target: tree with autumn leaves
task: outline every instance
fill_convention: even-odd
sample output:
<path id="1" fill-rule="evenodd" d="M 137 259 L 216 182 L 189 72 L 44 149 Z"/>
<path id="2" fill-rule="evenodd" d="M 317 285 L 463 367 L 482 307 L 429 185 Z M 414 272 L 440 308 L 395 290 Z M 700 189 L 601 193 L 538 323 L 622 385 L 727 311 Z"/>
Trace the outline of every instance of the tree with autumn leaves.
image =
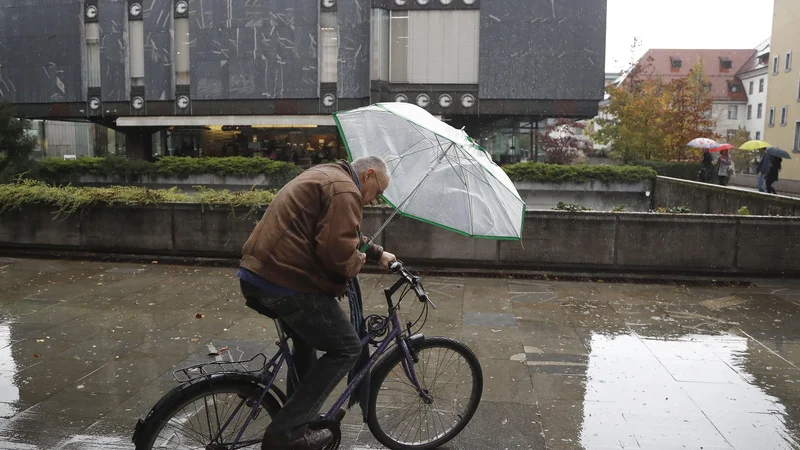
<path id="1" fill-rule="evenodd" d="M 607 91 L 610 96 L 609 104 L 601 109 L 601 116 L 596 120 L 597 128 L 590 135 L 596 143 L 612 146 L 612 155 L 624 162 L 643 160 L 685 161 L 698 158 L 698 151 L 687 147 L 687 143 L 697 137 L 717 138 L 713 131 L 714 122 L 710 115 L 712 100 L 710 85 L 703 69 L 702 63 L 698 61 L 691 70 L 688 76 L 667 81 L 651 75 L 648 66 L 640 64 L 633 68 L 622 84 L 608 86 Z"/>

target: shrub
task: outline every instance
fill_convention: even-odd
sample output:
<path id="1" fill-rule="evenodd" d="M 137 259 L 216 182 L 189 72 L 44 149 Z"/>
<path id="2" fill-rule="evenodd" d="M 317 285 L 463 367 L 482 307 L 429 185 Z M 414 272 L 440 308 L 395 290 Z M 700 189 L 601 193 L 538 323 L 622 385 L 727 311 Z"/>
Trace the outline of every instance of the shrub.
<path id="1" fill-rule="evenodd" d="M 115 186 L 100 188 L 67 186 L 57 187 L 35 180 L 23 179 L 13 183 L 0 185 L 0 213 L 13 209 L 18 209 L 27 204 L 42 204 L 56 207 L 56 217 L 70 214 L 82 209 L 89 208 L 96 205 L 144 205 L 164 203 L 196 203 L 208 205 L 228 205 L 232 207 L 248 207 L 253 211 L 268 204 L 274 197 L 274 192 L 263 190 L 252 190 L 239 192 L 219 191 L 201 188 L 197 194 L 186 194 L 175 188 L 164 190 L 158 190 L 129 186 Z"/>
<path id="2" fill-rule="evenodd" d="M 144 175 L 169 175 L 185 178 L 191 175 L 210 174 L 222 176 L 253 176 L 264 174 L 275 178 L 272 184 L 279 185 L 284 184 L 300 173 L 300 168 L 291 163 L 275 161 L 265 158 L 230 157 L 216 158 L 163 157 L 155 162 L 128 159 L 117 157 L 82 157 L 74 160 L 65 160 L 57 158 L 45 158 L 39 164 L 39 170 L 42 178 L 52 183 L 75 182 L 80 175 L 91 175 L 119 177 L 126 181 Z"/>
<path id="3" fill-rule="evenodd" d="M 685 206 L 677 206 L 675 207 L 671 207 L 667 208 L 663 207 L 660 207 L 655 210 L 656 213 L 679 214 L 692 214 L 692 210 Z"/>
<path id="4" fill-rule="evenodd" d="M 751 214 L 748 207 L 746 206 L 742 206 L 738 211 L 738 215 L 743 216 L 750 216 Z"/>
<path id="5" fill-rule="evenodd" d="M 553 208 L 553 210 L 562 211 L 573 212 L 590 211 L 590 209 L 585 207 L 581 205 L 564 203 L 565 202 L 559 202 L 556 207 Z"/>
<path id="6" fill-rule="evenodd" d="M 591 181 L 612 182 L 625 182 L 632 183 L 655 179 L 657 174 L 654 170 L 644 167 L 597 165 L 570 166 L 528 162 L 503 166 L 503 168 L 512 181 L 549 182 L 587 182 Z"/>
<path id="7" fill-rule="evenodd" d="M 658 175 L 663 176 L 682 179 L 694 181 L 698 180 L 698 173 L 701 168 L 701 164 L 698 162 L 676 162 L 654 161 L 637 161 L 631 163 L 631 165 L 651 168 L 656 171 Z"/>

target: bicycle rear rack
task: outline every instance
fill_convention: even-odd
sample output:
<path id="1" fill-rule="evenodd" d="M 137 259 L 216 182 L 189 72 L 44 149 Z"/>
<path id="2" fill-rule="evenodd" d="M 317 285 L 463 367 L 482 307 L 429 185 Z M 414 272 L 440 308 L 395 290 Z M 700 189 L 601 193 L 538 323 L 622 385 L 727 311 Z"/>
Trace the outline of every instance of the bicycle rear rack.
<path id="1" fill-rule="evenodd" d="M 177 382 L 182 383 L 190 382 L 199 379 L 218 374 L 239 374 L 258 373 L 264 370 L 267 365 L 267 355 L 260 353 L 247 360 L 231 361 L 217 361 L 198 364 L 173 371 L 173 376 Z"/>

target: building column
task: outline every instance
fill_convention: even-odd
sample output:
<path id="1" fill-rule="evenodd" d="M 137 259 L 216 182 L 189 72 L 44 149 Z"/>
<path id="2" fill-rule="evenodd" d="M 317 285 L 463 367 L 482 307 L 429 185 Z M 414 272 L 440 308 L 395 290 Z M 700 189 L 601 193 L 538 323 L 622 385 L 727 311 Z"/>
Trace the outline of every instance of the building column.
<path id="1" fill-rule="evenodd" d="M 148 160 L 152 159 L 153 153 L 152 137 L 153 131 L 152 129 L 138 127 L 125 130 L 126 149 L 125 153 L 128 159 L 139 160 Z"/>

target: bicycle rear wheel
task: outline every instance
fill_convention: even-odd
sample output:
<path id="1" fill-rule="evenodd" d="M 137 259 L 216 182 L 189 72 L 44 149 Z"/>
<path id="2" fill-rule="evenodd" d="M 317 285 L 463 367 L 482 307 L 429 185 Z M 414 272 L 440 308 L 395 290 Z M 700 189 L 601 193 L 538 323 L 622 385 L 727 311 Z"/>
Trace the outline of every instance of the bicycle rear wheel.
<path id="1" fill-rule="evenodd" d="M 431 398 L 432 402 L 425 402 L 406 375 L 404 368 L 405 358 L 401 351 L 394 352 L 374 370 L 372 381 L 368 413 L 368 426 L 378 441 L 392 450 L 425 450 L 437 448 L 449 441 L 459 434 L 472 418 L 479 404 L 482 393 L 483 379 L 479 361 L 471 350 L 460 342 L 448 338 L 436 337 L 424 339 L 413 345 L 417 360 L 414 367 L 419 383 Z"/>
<path id="2" fill-rule="evenodd" d="M 239 379 L 219 378 L 203 380 L 187 387 L 179 392 L 169 401 L 153 412 L 148 418 L 137 437 L 135 444 L 137 450 L 166 449 L 174 450 L 197 449 L 208 450 L 259 449 L 265 431 L 275 414 L 280 410 L 280 406 L 269 392 L 265 398 L 255 418 L 249 423 L 242 436 L 234 446 L 236 438 L 252 411 L 252 407 L 261 396 L 263 389 L 257 384 Z"/>

